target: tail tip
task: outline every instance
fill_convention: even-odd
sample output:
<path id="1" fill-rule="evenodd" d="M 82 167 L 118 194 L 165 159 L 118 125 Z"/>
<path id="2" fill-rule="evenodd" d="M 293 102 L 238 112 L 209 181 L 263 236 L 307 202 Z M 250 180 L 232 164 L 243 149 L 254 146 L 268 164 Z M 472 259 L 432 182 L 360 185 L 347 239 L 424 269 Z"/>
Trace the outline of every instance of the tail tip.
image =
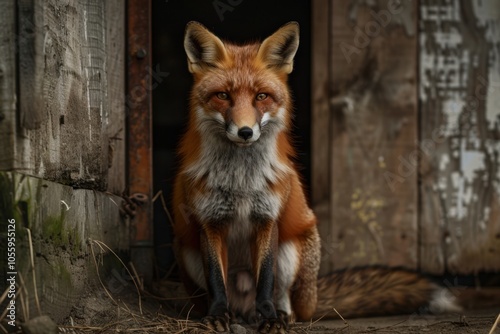
<path id="1" fill-rule="evenodd" d="M 435 314 L 459 312 L 457 313 L 463 312 L 463 308 L 458 304 L 458 299 L 452 293 L 452 292 L 444 288 L 440 288 L 434 292 L 429 303 L 429 310 Z"/>

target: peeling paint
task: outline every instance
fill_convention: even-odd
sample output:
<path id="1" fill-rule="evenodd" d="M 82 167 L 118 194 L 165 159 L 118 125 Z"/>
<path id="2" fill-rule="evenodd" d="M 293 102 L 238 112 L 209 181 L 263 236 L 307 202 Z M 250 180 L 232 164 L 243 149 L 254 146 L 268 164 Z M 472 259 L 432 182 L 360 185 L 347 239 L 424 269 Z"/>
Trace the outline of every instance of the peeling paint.
<path id="1" fill-rule="evenodd" d="M 485 29 L 485 38 L 491 45 L 489 56 L 489 60 L 488 83 L 484 82 L 488 86 L 487 93 L 486 117 L 488 121 L 488 125 L 491 130 L 496 129 L 500 131 L 500 50 L 500 7 L 497 0 L 484 0 L 480 1 L 473 1 L 473 6 L 478 27 Z"/>
<path id="2" fill-rule="evenodd" d="M 469 251 L 479 253 L 489 235 L 499 227 L 495 214 L 499 209 L 498 197 L 500 193 L 500 142 L 498 138 L 500 131 L 500 7 L 497 0 L 468 1 L 462 0 L 444 0 L 437 7 L 432 0 L 425 0 L 420 3 L 420 73 L 419 96 L 422 106 L 423 139 L 434 139 L 435 149 L 428 155 L 435 173 L 426 182 L 431 187 L 423 188 L 422 196 L 430 198 L 423 207 L 423 227 L 423 243 L 432 242 L 434 234 L 445 236 L 445 244 L 422 252 L 422 261 L 432 263 L 442 255 L 441 268 L 422 268 L 428 271 L 458 270 L 463 273 L 484 269 L 480 263 L 465 263 L 462 255 Z M 439 141 L 431 135 L 438 129 L 442 130 L 443 140 Z M 442 217 L 442 229 L 433 221 L 432 217 Z M 500 253 L 488 251 L 487 257 L 498 258 Z M 444 252 L 436 255 L 436 250 Z"/>
<path id="3" fill-rule="evenodd" d="M 465 147 L 465 142 L 463 140 L 461 150 L 460 169 L 464 177 L 464 181 L 471 183 L 475 180 L 475 173 L 478 171 L 484 170 L 485 166 L 484 161 L 484 152 L 473 150 L 467 150 Z"/>
<path id="4" fill-rule="evenodd" d="M 447 119 L 444 130 L 444 135 L 449 136 L 458 134 L 459 130 L 459 119 L 462 112 L 466 104 L 464 100 L 460 98 L 459 94 L 454 94 L 448 99 L 444 100 L 443 105 L 443 113 L 446 115 Z"/>
<path id="5" fill-rule="evenodd" d="M 441 157 L 439 166 L 439 170 L 443 171 L 447 169 L 447 165 L 448 166 L 450 161 L 449 156 L 448 154 L 443 154 Z"/>

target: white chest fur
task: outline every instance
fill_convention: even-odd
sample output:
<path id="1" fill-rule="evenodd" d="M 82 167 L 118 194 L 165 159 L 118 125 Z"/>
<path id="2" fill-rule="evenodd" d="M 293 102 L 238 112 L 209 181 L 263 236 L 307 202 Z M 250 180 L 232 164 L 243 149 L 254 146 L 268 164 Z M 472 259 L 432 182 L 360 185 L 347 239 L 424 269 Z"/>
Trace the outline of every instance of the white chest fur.
<path id="1" fill-rule="evenodd" d="M 272 192 L 269 185 L 287 174 L 288 167 L 277 159 L 276 150 L 275 135 L 270 134 L 262 137 L 250 147 L 239 147 L 223 137 L 212 136 L 203 142 L 201 149 L 201 156 L 197 163 L 191 166 L 186 173 L 195 179 L 204 179 L 206 192 L 195 195 L 195 213 L 202 221 L 211 222 L 225 222 L 237 224 L 238 230 L 251 228 L 252 222 L 266 220 L 277 220 L 280 208 L 280 198 Z"/>

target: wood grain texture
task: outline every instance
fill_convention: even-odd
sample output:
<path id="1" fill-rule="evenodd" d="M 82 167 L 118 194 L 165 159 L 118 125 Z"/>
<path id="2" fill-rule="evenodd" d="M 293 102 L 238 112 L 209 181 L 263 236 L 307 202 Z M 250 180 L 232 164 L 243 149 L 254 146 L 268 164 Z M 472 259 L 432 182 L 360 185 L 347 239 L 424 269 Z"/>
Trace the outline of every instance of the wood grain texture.
<path id="1" fill-rule="evenodd" d="M 330 124 L 331 158 L 331 217 L 332 233 L 322 237 L 330 247 L 332 256 L 323 260 L 330 261 L 330 267 L 341 268 L 359 265 L 378 264 L 416 268 L 418 240 L 417 227 L 417 166 L 413 161 L 417 138 L 417 119 L 416 52 L 417 38 L 416 33 L 417 11 L 415 2 L 375 1 L 371 2 L 359 1 L 344 2 L 336 1 L 333 8 L 331 67 L 331 120 Z"/>
<path id="2" fill-rule="evenodd" d="M 43 102 L 42 89 L 41 85 L 42 81 L 43 61 L 43 30 L 36 27 L 43 27 L 43 17 L 42 4 L 40 1 L 28 0 L 19 0 L 17 3 L 18 30 L 17 28 L 18 39 L 18 62 L 19 66 L 18 70 L 19 80 L 22 84 L 19 87 L 19 109 L 21 126 L 27 129 L 38 129 L 46 116 L 41 107 Z"/>
<path id="3" fill-rule="evenodd" d="M 112 6 L 101 1 L 89 0 L 82 1 L 72 0 L 63 3 L 53 0 L 44 2 L 23 0 L 17 10 L 5 0 L 6 8 L 1 14 L 7 16 L 1 20 L 6 29 L 2 30 L 2 47 L 7 48 L 17 47 L 19 76 L 16 75 L 13 50 L 5 50 L 6 58 L 2 61 L 6 66 L 6 85 L 19 88 L 19 92 L 10 88 L 4 91 L 5 97 L 1 102 L 1 108 L 9 111 L 4 113 L 7 117 L 2 123 L 2 136 L 9 145 L 2 145 L 2 156 L 0 165 L 3 170 L 15 170 L 31 175 L 75 186 L 106 190 L 108 167 L 108 155 L 109 140 L 108 129 L 110 108 L 107 77 L 107 62 L 112 60 L 107 58 L 107 30 L 104 6 Z M 20 34 L 16 36 L 16 29 L 8 26 L 13 18 L 17 19 Z M 120 86 L 115 91 L 123 90 L 123 81 Z M 115 57 L 119 52 L 115 46 Z M 113 66 L 121 66 L 119 62 Z"/>
<path id="4" fill-rule="evenodd" d="M 105 1 L 106 25 L 106 70 L 108 89 L 107 87 L 109 120 L 106 129 L 106 134 L 108 138 L 108 181 L 107 190 L 112 193 L 121 195 L 124 191 L 126 187 L 125 181 L 126 175 L 125 152 L 126 134 L 125 115 L 126 117 L 125 94 L 125 51 L 126 47 L 125 40 L 125 7 L 123 1 L 119 0 Z"/>
<path id="5" fill-rule="evenodd" d="M 14 168 L 15 164 L 14 159 L 16 155 L 16 145 L 17 141 L 16 134 L 16 46 L 15 0 L 0 0 L 0 29 L 0 53 L 3 57 L 0 57 L 0 150 L 0 170 L 10 170 Z"/>
<path id="6" fill-rule="evenodd" d="M 438 274 L 448 271 L 453 273 L 468 274 L 479 271 L 500 270 L 500 174 L 500 55 L 498 51 L 500 44 L 500 7 L 497 1 L 490 0 L 478 2 L 448 0 L 436 5 L 434 1 L 422 1 L 420 7 L 421 24 L 420 39 L 420 96 L 422 112 L 422 129 L 421 150 L 422 154 L 421 183 L 422 214 L 421 219 L 421 267 L 424 271 Z"/>
<path id="7" fill-rule="evenodd" d="M 16 266 L 18 277 L 22 276 L 25 282 L 31 282 L 33 271 L 37 276 L 37 289 L 42 311 L 59 323 L 69 315 L 73 307 L 93 283 L 98 283 L 91 246 L 98 262 L 104 259 L 104 265 L 99 265 L 101 278 L 114 293 L 127 288 L 124 284 L 116 284 L 116 275 L 122 272 L 123 267 L 117 265 L 116 258 L 107 263 L 105 253 L 96 245 L 92 245 L 91 240 L 101 241 L 118 253 L 129 249 L 129 227 L 128 220 L 122 218 L 119 211 L 122 198 L 113 195 L 84 189 L 75 189 L 71 187 L 14 172 L 0 172 L 0 197 L 10 199 L 2 204 L 2 215 L 16 218 Z M 25 284 L 31 317 L 38 315 L 35 305 L 33 284 Z M 28 239 L 25 228 L 31 229 L 33 250 L 36 255 L 34 260 L 35 268 L 31 270 Z M 7 201 L 9 206 L 4 206 Z"/>
<path id="8" fill-rule="evenodd" d="M 313 0 L 312 5 L 312 85 L 311 89 L 312 105 L 312 170 L 312 206 L 318 220 L 320 236 L 327 236 L 332 234 L 332 226 L 330 222 L 330 153 L 329 123 L 330 111 L 329 98 L 330 76 L 330 58 L 329 27 L 331 20 L 331 1 L 319 0 Z M 331 261 L 324 261 L 321 270 L 322 274 L 332 270 Z M 324 242 L 323 257 L 327 258 L 331 256 L 328 241 Z"/>

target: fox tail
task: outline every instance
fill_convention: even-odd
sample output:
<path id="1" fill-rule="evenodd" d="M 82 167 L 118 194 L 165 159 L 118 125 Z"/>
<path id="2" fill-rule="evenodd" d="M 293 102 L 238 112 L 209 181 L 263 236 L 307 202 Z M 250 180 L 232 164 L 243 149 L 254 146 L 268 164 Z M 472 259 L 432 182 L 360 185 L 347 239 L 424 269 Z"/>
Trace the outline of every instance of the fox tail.
<path id="1" fill-rule="evenodd" d="M 365 268 L 355 268 L 338 271 L 318 279 L 318 304 L 313 318 L 325 317 L 329 318 L 337 316 L 334 309 L 344 318 L 352 318 L 364 316 L 372 316 L 419 313 L 460 313 L 464 308 L 473 307 L 485 307 L 498 306 L 500 302 L 500 291 L 496 289 L 475 290 L 475 288 L 455 289 L 449 289 L 438 284 L 435 280 L 410 270 L 378 267 L 367 267 Z"/>

